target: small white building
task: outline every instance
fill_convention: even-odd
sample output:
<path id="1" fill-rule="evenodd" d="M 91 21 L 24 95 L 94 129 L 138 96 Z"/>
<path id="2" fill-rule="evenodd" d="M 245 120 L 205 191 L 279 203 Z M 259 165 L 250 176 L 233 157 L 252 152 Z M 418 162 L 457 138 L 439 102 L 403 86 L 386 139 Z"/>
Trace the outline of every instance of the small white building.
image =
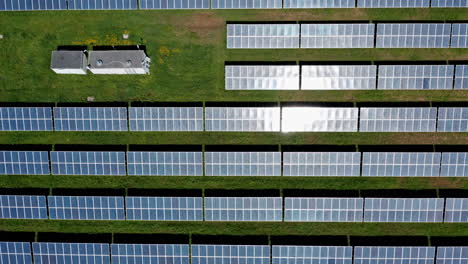
<path id="1" fill-rule="evenodd" d="M 51 69 L 58 74 L 86 74 L 87 66 L 87 61 L 86 54 L 82 51 L 74 51 L 60 50 L 58 51 L 52 51 L 51 62 Z"/>
<path id="2" fill-rule="evenodd" d="M 89 69 L 92 73 L 97 74 L 149 74 L 150 59 L 143 50 L 110 50 L 108 51 L 90 51 L 89 56 Z"/>

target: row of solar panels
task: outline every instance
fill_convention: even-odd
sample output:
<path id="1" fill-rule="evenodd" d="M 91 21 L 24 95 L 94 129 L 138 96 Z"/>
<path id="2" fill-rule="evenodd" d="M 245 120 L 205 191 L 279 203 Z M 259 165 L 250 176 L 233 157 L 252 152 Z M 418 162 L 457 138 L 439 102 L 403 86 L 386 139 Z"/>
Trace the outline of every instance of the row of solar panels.
<path id="1" fill-rule="evenodd" d="M 125 157 L 125 152 L 106 152 L 52 151 L 50 164 L 47 151 L 0 151 L 0 175 L 50 175 L 49 165 L 52 169 L 52 175 L 110 175 L 121 176 L 125 175 L 138 176 L 282 176 L 333 176 L 396 177 L 468 177 L 468 152 L 362 152 L 326 152 L 205 152 L 205 160 L 202 152 L 127 152 L 127 161 Z"/>
<path id="2" fill-rule="evenodd" d="M 468 222 L 468 198 L 323 198 L 285 197 L 283 210 L 283 197 L 129 197 L 89 196 L 48 196 L 46 205 L 46 196 L 0 195 L 0 219 L 40 219 L 63 220 L 140 220 L 163 221 L 248 221 L 301 222 Z"/>
<path id="3" fill-rule="evenodd" d="M 437 8 L 450 7 L 455 7 L 459 8 L 468 7 L 468 2 L 465 0 L 285 0 L 284 3 L 280 0 L 140 0 L 139 2 L 136 0 L 39 0 L 0 0 L 0 11 L 44 10 L 103 10 L 126 9 L 232 9 L 256 9 L 291 8 L 352 8 L 356 7 L 363 8 L 416 8 L 433 7 Z"/>
<path id="4" fill-rule="evenodd" d="M 347 90 L 437 90 L 468 89 L 468 65 L 361 65 L 247 65 L 225 65 L 225 90 L 232 90 Z"/>
<path id="5" fill-rule="evenodd" d="M 468 23 L 379 23 L 375 24 L 371 23 L 360 24 L 356 23 L 348 24 L 326 24 L 322 23 L 316 24 L 244 24 L 227 24 L 227 48 L 243 48 L 254 49 L 259 48 L 263 49 L 276 48 L 380 48 L 468 48 Z"/>
<path id="6" fill-rule="evenodd" d="M 267 132 L 399 132 L 468 132 L 468 107 L 331 107 L 286 107 L 133 107 L 129 108 L 130 113 L 127 118 L 127 107 L 55 107 L 52 116 L 52 109 L 47 107 L 0 107 L 0 131 L 53 131 L 89 131 L 208 131 Z"/>
<path id="7" fill-rule="evenodd" d="M 413 247 L 379 246 L 303 246 L 281 245 L 225 245 L 203 244 L 122 244 L 84 243 L 32 242 L 32 252 L 30 242 L 0 242 L 0 263 L 17 264 L 67 263 L 82 264 L 131 264 L 235 264 L 370 264 L 401 264 L 405 263 L 420 264 L 465 264 L 468 260 L 468 247 L 455 246 L 449 247 Z"/>

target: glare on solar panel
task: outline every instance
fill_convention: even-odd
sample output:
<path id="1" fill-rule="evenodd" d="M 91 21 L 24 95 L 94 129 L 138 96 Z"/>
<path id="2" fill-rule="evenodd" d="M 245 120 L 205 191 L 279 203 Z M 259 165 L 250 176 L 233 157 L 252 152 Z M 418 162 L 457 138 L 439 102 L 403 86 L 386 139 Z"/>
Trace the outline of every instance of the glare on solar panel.
<path id="1" fill-rule="evenodd" d="M 126 212 L 127 220 L 148 220 L 171 221 L 203 221 L 203 203 L 201 197 L 126 197 Z"/>
<path id="2" fill-rule="evenodd" d="M 430 0 L 357 0 L 357 7 L 362 8 L 413 8 L 430 7 Z"/>
<path id="3" fill-rule="evenodd" d="M 88 196 L 48 196 L 49 215 L 50 219 L 71 220 L 125 220 L 124 211 L 124 202 L 123 197 Z"/>
<path id="4" fill-rule="evenodd" d="M 281 176 L 281 152 L 205 152 L 205 175 L 208 176 Z"/>
<path id="5" fill-rule="evenodd" d="M 358 246 L 354 248 L 354 264 L 400 264 L 407 263 L 430 264 L 434 264 L 435 254 L 435 247 L 364 247 Z"/>
<path id="6" fill-rule="evenodd" d="M 323 263 L 346 264 L 352 264 L 352 260 L 353 252 L 352 247 L 338 246 L 277 246 L 273 245 L 272 248 L 272 264 L 289 264 L 308 263 L 313 264 Z"/>
<path id="7" fill-rule="evenodd" d="M 435 132 L 436 130 L 437 108 L 422 107 L 418 108 L 392 107 L 394 108 L 374 108 L 362 107 L 360 110 L 360 122 L 359 131 L 362 132 Z"/>
<path id="8" fill-rule="evenodd" d="M 0 175 L 50 175 L 49 164 L 49 159 L 47 151 L 0 151 Z"/>
<path id="9" fill-rule="evenodd" d="M 125 152 L 91 152 L 69 151 L 51 151 L 51 160 L 52 174 L 55 175 L 126 175 L 125 160 Z"/>
<path id="10" fill-rule="evenodd" d="M 437 250 L 436 264 L 461 264 L 468 263 L 468 247 L 438 247 Z"/>
<path id="11" fill-rule="evenodd" d="M 468 152 L 447 152 L 442 154 L 441 167 L 440 176 L 445 177 L 468 177 Z"/>
<path id="12" fill-rule="evenodd" d="M 56 131 L 128 131 L 127 122 L 127 109 L 124 107 L 54 107 L 54 122 Z"/>
<path id="13" fill-rule="evenodd" d="M 468 89 L 468 65 L 456 65 L 455 76 L 455 81 L 454 88 L 457 89 Z"/>
<path id="14" fill-rule="evenodd" d="M 282 8 L 282 1 L 280 0 L 212 0 L 211 4 L 211 8 L 214 9 L 269 9 Z"/>
<path id="15" fill-rule="evenodd" d="M 0 195 L 0 219 L 47 219 L 47 208 L 45 196 L 36 196 L 14 195 Z"/>
<path id="16" fill-rule="evenodd" d="M 445 213 L 444 222 L 460 222 L 467 223 L 468 221 L 468 198 L 447 198 L 446 200 L 445 209 Z"/>
<path id="17" fill-rule="evenodd" d="M 113 264 L 127 264 L 131 263 L 146 264 L 185 264 L 189 264 L 189 245 L 177 244 L 111 244 L 111 259 Z"/>
<path id="18" fill-rule="evenodd" d="M 374 48 L 374 24 L 301 24 L 301 48 Z"/>
<path id="19" fill-rule="evenodd" d="M 454 23 L 452 27 L 451 46 L 453 48 L 467 48 L 468 46 L 468 23 Z"/>
<path id="20" fill-rule="evenodd" d="M 194 245 L 192 247 L 192 264 L 239 264 L 243 263 L 248 264 L 270 264 L 270 247 L 266 245 Z"/>
<path id="21" fill-rule="evenodd" d="M 299 48 L 299 32 L 300 24 L 227 24 L 227 48 L 251 48 L 249 49 L 258 48 Z"/>
<path id="22" fill-rule="evenodd" d="M 271 65 L 269 66 L 265 65 L 237 66 L 225 65 L 225 89 L 228 90 L 299 90 L 299 65 L 291 66 L 283 65 Z"/>
<path id="23" fill-rule="evenodd" d="M 283 175 L 286 176 L 360 176 L 360 167 L 361 153 L 357 152 L 284 152 L 283 155 L 284 158 L 283 163 Z"/>
<path id="24" fill-rule="evenodd" d="M 363 198 L 293 198 L 287 197 L 285 200 L 285 221 L 288 222 L 362 222 L 363 208 Z"/>
<path id="25" fill-rule="evenodd" d="M 403 24 L 377 24 L 376 47 L 379 48 L 449 48 L 450 38 L 451 24 L 445 24 L 441 23 L 437 24 L 421 23 L 406 24 L 402 23 Z"/>
<path id="26" fill-rule="evenodd" d="M 431 7 L 436 7 L 434 8 L 441 7 L 468 7 L 468 1 L 464 0 L 431 0 Z"/>
<path id="27" fill-rule="evenodd" d="M 89 243 L 57 243 L 35 242 L 32 245 L 33 250 L 34 262 L 36 264 L 63 263 L 84 264 L 110 264 L 110 255 L 109 244 Z"/>
<path id="28" fill-rule="evenodd" d="M 367 65 L 363 66 L 355 65 L 351 66 L 337 65 L 330 66 L 322 65 L 303 65 L 301 72 L 302 79 L 301 82 L 301 89 L 306 90 L 375 90 L 376 86 L 377 66 L 373 65 Z"/>
<path id="29" fill-rule="evenodd" d="M 284 3 L 283 8 L 354 8 L 355 6 L 355 0 L 301 0 L 285 0 Z"/>
<path id="30" fill-rule="evenodd" d="M 130 131 L 203 131 L 203 107 L 131 107 L 129 116 L 130 126 Z"/>
<path id="31" fill-rule="evenodd" d="M 206 9 L 210 8 L 210 1 L 208 0 L 181 0 L 183 1 L 177 0 L 140 0 L 140 9 Z"/>
<path id="32" fill-rule="evenodd" d="M 26 0 L 22 1 L 12 0 L 2 0 L 0 3 L 0 11 L 15 11 L 38 10 L 63 10 L 67 9 L 67 0 L 43 0 L 39 1 L 37 0 Z"/>
<path id="33" fill-rule="evenodd" d="M 208 221 L 282 221 L 282 197 L 205 197 L 205 220 Z"/>
<path id="34" fill-rule="evenodd" d="M 205 127 L 206 131 L 222 131 L 255 132 L 279 132 L 280 128 L 280 107 L 205 107 Z"/>
<path id="35" fill-rule="evenodd" d="M 409 90 L 413 89 L 426 90 L 451 90 L 453 86 L 454 65 L 379 65 L 378 84 L 377 90 Z"/>
<path id="36" fill-rule="evenodd" d="M 146 175 L 169 176 L 203 176 L 202 152 L 127 152 L 127 157 L 128 175 Z"/>
<path id="37" fill-rule="evenodd" d="M 45 107 L 0 107 L 0 131 L 53 131 L 52 117 L 52 113 L 51 108 Z"/>
<path id="38" fill-rule="evenodd" d="M 362 169 L 362 176 L 377 177 L 438 177 L 439 173 L 441 157 L 441 153 L 439 152 L 434 153 L 430 152 L 363 152 Z"/>
<path id="39" fill-rule="evenodd" d="M 68 9 L 75 10 L 104 10 L 127 9 L 137 9 L 137 0 L 69 0 L 69 5 Z"/>
<path id="40" fill-rule="evenodd" d="M 364 222 L 443 222 L 444 198 L 365 198 L 364 213 Z"/>
<path id="41" fill-rule="evenodd" d="M 0 264 L 32 264 L 32 259 L 30 243 L 26 242 L 0 242 Z"/>
<path id="42" fill-rule="evenodd" d="M 357 132 L 358 114 L 358 108 L 349 108 L 341 107 L 343 108 L 320 107 L 282 107 L 282 132 L 304 132 L 308 131 L 323 132 Z"/>

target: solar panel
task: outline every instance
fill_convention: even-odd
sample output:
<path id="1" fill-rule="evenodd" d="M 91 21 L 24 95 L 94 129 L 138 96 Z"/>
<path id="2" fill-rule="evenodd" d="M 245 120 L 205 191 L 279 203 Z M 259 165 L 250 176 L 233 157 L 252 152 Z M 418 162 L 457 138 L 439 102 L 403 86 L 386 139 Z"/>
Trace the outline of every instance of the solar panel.
<path id="1" fill-rule="evenodd" d="M 468 1 L 464 0 L 432 0 L 431 3 L 431 7 L 436 7 L 434 8 L 441 7 L 468 7 Z"/>
<path id="2" fill-rule="evenodd" d="M 205 107 L 205 127 L 206 131 L 222 131 L 255 132 L 279 132 L 280 128 L 280 107 Z"/>
<path id="3" fill-rule="evenodd" d="M 0 131 L 53 131 L 52 118 L 52 113 L 51 108 L 45 107 L 0 107 Z"/>
<path id="4" fill-rule="evenodd" d="M 211 8 L 214 9 L 269 9 L 282 8 L 282 1 L 280 0 L 212 0 L 211 4 Z"/>
<path id="5" fill-rule="evenodd" d="M 341 107 L 343 108 L 320 107 L 282 107 L 282 131 L 287 132 L 357 132 L 358 118 L 358 108 L 349 108 Z"/>
<path id="6" fill-rule="evenodd" d="M 49 164 L 49 159 L 47 151 L 0 151 L 0 175 L 50 175 Z"/>
<path id="7" fill-rule="evenodd" d="M 465 223 L 468 222 L 468 198 L 447 198 L 446 201 L 444 222 L 461 222 Z"/>
<path id="8" fill-rule="evenodd" d="M 467 48 L 468 46 L 468 23 L 454 23 L 453 26 L 452 30 L 451 43 L 451 48 Z"/>
<path id="9" fill-rule="evenodd" d="M 206 9 L 210 8 L 210 1 L 208 0 L 153 0 L 140 0 L 140 9 Z"/>
<path id="10" fill-rule="evenodd" d="M 360 176 L 360 167 L 361 153 L 357 152 L 283 152 L 283 175 L 286 176 Z"/>
<path id="11" fill-rule="evenodd" d="M 36 242 L 32 244 L 33 249 L 34 263 L 37 264 L 62 263 L 85 264 L 110 264 L 110 257 L 109 244 L 89 243 L 56 243 Z"/>
<path id="12" fill-rule="evenodd" d="M 317 264 L 322 263 L 326 264 L 330 263 L 339 264 L 352 264 L 352 258 L 353 252 L 352 247 L 338 246 L 277 246 L 273 245 L 272 248 L 272 264 L 295 264 L 302 263 Z"/>
<path id="13" fill-rule="evenodd" d="M 468 107 L 439 107 L 438 113 L 437 124 L 437 132 L 468 132 Z"/>
<path id="14" fill-rule="evenodd" d="M 52 174 L 55 175 L 126 175 L 125 162 L 125 152 L 91 152 L 69 151 L 51 151 L 51 158 Z"/>
<path id="15" fill-rule="evenodd" d="M 468 247 L 438 247 L 437 250 L 436 264 L 461 264 L 468 263 Z"/>
<path id="16" fill-rule="evenodd" d="M 68 9 L 73 10 L 105 10 L 126 9 L 138 9 L 137 0 L 68 0 L 69 4 Z"/>
<path id="17" fill-rule="evenodd" d="M 454 88 L 457 89 L 468 89 L 468 65 L 456 65 L 455 76 L 455 81 Z"/>
<path id="18" fill-rule="evenodd" d="M 283 8 L 354 8 L 355 6 L 355 0 L 324 0 L 326 1 L 320 0 L 285 0 Z"/>
<path id="19" fill-rule="evenodd" d="M 378 84 L 377 90 L 410 90 L 414 89 L 425 90 L 451 90 L 453 86 L 454 65 L 379 65 Z"/>
<path id="20" fill-rule="evenodd" d="M 147 264 L 189 264 L 189 245 L 179 244 L 111 244 L 111 259 L 113 264 L 126 264 L 130 263 Z"/>
<path id="21" fill-rule="evenodd" d="M 48 196 L 49 215 L 50 219 L 69 220 L 125 220 L 124 209 L 124 201 L 123 197 L 92 196 Z"/>
<path id="22" fill-rule="evenodd" d="M 433 264 L 435 257 L 435 247 L 366 247 L 356 246 L 354 249 L 354 264 L 403 264 L 407 263 L 428 264 Z"/>
<path id="23" fill-rule="evenodd" d="M 294 65 L 290 66 L 284 65 L 272 65 L 268 66 L 264 65 L 240 66 L 225 65 L 225 89 L 228 90 L 299 90 L 299 65 Z"/>
<path id="24" fill-rule="evenodd" d="M 364 213 L 364 222 L 443 222 L 444 198 L 365 198 Z"/>
<path id="25" fill-rule="evenodd" d="M 26 242 L 0 242 L 0 264 L 32 264 L 32 259 L 30 243 Z"/>
<path id="26" fill-rule="evenodd" d="M 301 48 L 374 48 L 374 24 L 301 24 Z"/>
<path id="27" fill-rule="evenodd" d="M 256 48 L 299 48 L 299 34 L 300 24 L 227 24 L 227 48 L 247 48 L 251 49 Z"/>
<path id="28" fill-rule="evenodd" d="M 449 153 L 442 153 L 442 157 L 441 166 L 440 176 L 447 177 L 468 177 L 468 152 L 453 152 Z"/>
<path id="29" fill-rule="evenodd" d="M 281 152 L 205 152 L 205 175 L 208 176 L 281 176 Z"/>
<path id="30" fill-rule="evenodd" d="M 363 152 L 362 169 L 362 176 L 379 177 L 438 177 L 439 173 L 441 157 L 441 153 L 437 152 L 436 153 L 428 152 Z"/>
<path id="31" fill-rule="evenodd" d="M 201 197 L 126 197 L 126 212 L 127 220 L 147 220 L 170 221 L 203 221 L 203 202 Z"/>
<path id="32" fill-rule="evenodd" d="M 205 220 L 208 221 L 282 221 L 282 197 L 205 197 Z"/>
<path id="33" fill-rule="evenodd" d="M 169 176 L 203 176 L 202 152 L 127 152 L 127 157 L 128 175 L 146 175 Z"/>
<path id="34" fill-rule="evenodd" d="M 377 24 L 376 47 L 379 48 L 449 48 L 450 38 L 451 24 L 445 24 L 441 23 L 437 24 L 433 23 L 434 24 L 411 23 L 413 24 Z"/>
<path id="35" fill-rule="evenodd" d="M 196 245 L 192 245 L 192 264 L 242 264 L 270 264 L 270 247 L 265 245 Z"/>
<path id="36" fill-rule="evenodd" d="M 20 1 L 16 0 L 2 0 L 0 3 L 0 11 L 15 11 L 38 10 L 63 10 L 67 9 L 67 0 L 24 0 Z"/>
<path id="37" fill-rule="evenodd" d="M 47 219 L 47 208 L 45 196 L 34 196 L 12 195 L 0 195 L 0 219 Z"/>
<path id="38" fill-rule="evenodd" d="M 357 0 L 357 7 L 362 8 L 413 8 L 430 7 L 430 0 Z"/>
<path id="39" fill-rule="evenodd" d="M 127 122 L 127 111 L 125 107 L 54 107 L 54 122 L 56 131 L 128 131 Z"/>
<path id="40" fill-rule="evenodd" d="M 382 108 L 372 108 L 362 107 L 360 110 L 360 122 L 359 131 L 362 132 L 435 132 L 436 130 L 437 108 L 422 107 L 418 108 L 406 108 L 402 107 Z"/>
<path id="41" fill-rule="evenodd" d="M 363 90 L 376 89 L 376 76 L 377 66 L 371 65 L 360 66 L 358 65 L 349 66 L 337 65 L 330 66 L 322 65 L 303 65 L 301 72 L 302 79 L 301 82 L 301 90 Z"/>
<path id="42" fill-rule="evenodd" d="M 130 107 L 130 131 L 203 131 L 203 107 Z"/>
<path id="43" fill-rule="evenodd" d="M 362 222 L 363 208 L 363 198 L 291 198 L 287 197 L 285 200 L 285 221 L 288 222 Z"/>

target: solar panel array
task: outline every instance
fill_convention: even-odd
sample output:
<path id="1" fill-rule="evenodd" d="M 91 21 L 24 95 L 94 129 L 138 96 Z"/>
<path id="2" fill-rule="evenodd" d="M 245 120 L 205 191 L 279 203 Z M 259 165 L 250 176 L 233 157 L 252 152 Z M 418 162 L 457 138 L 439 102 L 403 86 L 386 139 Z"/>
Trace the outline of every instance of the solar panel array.
<path id="1" fill-rule="evenodd" d="M 203 176 L 203 164 L 202 152 L 127 152 L 127 159 L 128 175 L 146 175 L 169 176 Z"/>
<path id="2" fill-rule="evenodd" d="M 210 0 L 140 0 L 140 9 L 206 9 L 210 8 Z"/>
<path id="3" fill-rule="evenodd" d="M 138 5 L 137 0 L 68 0 L 69 4 L 68 9 L 73 10 L 106 10 L 137 9 Z"/>
<path id="4" fill-rule="evenodd" d="M 362 176 L 366 176 L 397 177 L 438 177 L 441 161 L 441 153 L 423 152 L 363 152 L 362 169 Z"/>
<path id="5" fill-rule="evenodd" d="M 32 264 L 32 257 L 30 243 L 26 242 L 0 242 L 0 264 Z"/>
<path id="6" fill-rule="evenodd" d="M 21 1 L 15 0 L 0 0 L 0 11 L 17 11 L 40 10 L 63 10 L 67 9 L 67 0 L 40 0 L 42 1 L 34 0 L 25 0 Z"/>
<path id="7" fill-rule="evenodd" d="M 440 24 L 432 23 L 415 23 L 407 24 L 403 23 L 381 24 L 377 24 L 376 47 L 379 48 L 449 48 L 450 40 L 451 24 L 438 23 Z"/>
<path id="8" fill-rule="evenodd" d="M 0 107 L 0 131 L 53 131 L 52 117 L 52 113 L 51 108 L 45 107 Z"/>
<path id="9" fill-rule="evenodd" d="M 468 65 L 456 65 L 454 85 L 454 89 L 468 89 Z"/>
<path id="10" fill-rule="evenodd" d="M 52 174 L 55 175 L 126 175 L 125 160 L 125 152 L 92 152 L 70 151 L 51 151 L 51 160 Z"/>
<path id="11" fill-rule="evenodd" d="M 306 90 L 375 90 L 376 86 L 377 66 L 373 65 L 354 65 L 350 66 L 346 65 L 335 65 L 331 66 L 325 65 L 303 65 L 301 71 L 301 89 Z"/>
<path id="12" fill-rule="evenodd" d="M 0 151 L 0 175 L 46 175 L 50 174 L 49 165 L 49 157 L 47 151 Z"/>
<path id="13" fill-rule="evenodd" d="M 131 263 L 140 264 L 152 264 L 150 263 L 159 264 L 190 264 L 189 253 L 189 245 L 179 244 L 111 244 L 111 260 L 113 264 L 127 264 Z"/>
<path id="14" fill-rule="evenodd" d="M 47 209 L 46 200 L 45 196 L 36 196 L 14 195 L 0 195 L 0 219 L 47 219 Z"/>
<path id="15" fill-rule="evenodd" d="M 355 6 L 355 0 L 329 0 L 325 1 L 321 0 L 285 0 L 283 4 L 283 8 L 354 8 Z"/>
<path id="16" fill-rule="evenodd" d="M 280 0 L 211 0 L 211 8 L 214 9 L 271 9 L 282 8 L 282 1 Z"/>
<path id="17" fill-rule="evenodd" d="M 299 36 L 300 24 L 227 24 L 227 48 L 299 48 Z"/>
<path id="18" fill-rule="evenodd" d="M 430 90 L 452 89 L 453 85 L 454 65 L 379 65 L 378 85 L 377 89 L 384 90 L 409 90 L 413 89 Z"/>
<path id="19" fill-rule="evenodd" d="M 286 176 L 360 176 L 361 153 L 357 152 L 283 152 L 283 175 Z"/>
<path id="20" fill-rule="evenodd" d="M 429 264 L 433 264 L 435 257 L 435 247 L 367 247 L 355 246 L 354 249 L 354 264 L 401 264 L 406 263 Z"/>
<path id="21" fill-rule="evenodd" d="M 362 8 L 415 8 L 430 7 L 430 0 L 357 0 L 357 7 Z"/>
<path id="22" fill-rule="evenodd" d="M 417 108 L 371 108 L 364 107 L 360 109 L 360 120 L 359 131 L 363 132 L 436 132 L 437 108 L 429 108 L 425 107 Z"/>
<path id="23" fill-rule="evenodd" d="M 468 23 L 454 23 L 453 26 L 452 30 L 451 45 L 452 48 L 467 48 L 468 46 Z"/>
<path id="24" fill-rule="evenodd" d="M 128 131 L 127 122 L 127 109 L 124 107 L 54 107 L 54 116 L 55 130 L 58 131 Z"/>
<path id="25" fill-rule="evenodd" d="M 438 247 L 437 250 L 436 264 L 461 264 L 468 263 L 468 247 Z"/>
<path id="26" fill-rule="evenodd" d="M 445 213 L 444 222 L 462 222 L 467 223 L 468 221 L 468 198 L 447 198 L 446 200 L 445 209 Z"/>
<path id="27" fill-rule="evenodd" d="M 358 108 L 347 108 L 343 107 L 339 108 L 325 107 L 282 107 L 282 131 L 285 132 L 358 132 Z"/>
<path id="28" fill-rule="evenodd" d="M 282 197 L 205 197 L 205 220 L 208 221 L 282 221 Z"/>
<path id="29" fill-rule="evenodd" d="M 444 107 L 440 107 L 439 109 L 437 125 L 437 132 L 468 132 L 468 107 L 454 107 L 448 108 Z"/>
<path id="30" fill-rule="evenodd" d="M 50 219 L 69 220 L 125 220 L 124 203 L 123 197 L 93 196 L 48 196 L 49 214 Z"/>
<path id="31" fill-rule="evenodd" d="M 130 120 L 130 131 L 203 131 L 203 107 L 132 107 L 130 110 L 129 122 Z"/>
<path id="32" fill-rule="evenodd" d="M 192 245 L 192 264 L 242 264 L 270 264 L 270 247 L 265 245 Z"/>
<path id="33" fill-rule="evenodd" d="M 127 220 L 147 220 L 170 221 L 203 221 L 203 202 L 201 197 L 126 197 L 126 212 Z"/>
<path id="34" fill-rule="evenodd" d="M 205 107 L 205 131 L 222 131 L 255 132 L 276 132 L 280 131 L 280 107 Z"/>
<path id="35" fill-rule="evenodd" d="M 374 24 L 301 24 L 301 48 L 374 48 Z"/>
<path id="36" fill-rule="evenodd" d="M 445 177 L 443 176 L 452 177 L 468 177 L 468 152 L 446 152 L 442 154 L 441 165 L 440 176 Z"/>
<path id="37" fill-rule="evenodd" d="M 431 0 L 431 7 L 468 7 L 468 1 L 464 0 Z"/>
<path id="38" fill-rule="evenodd" d="M 288 222 L 362 222 L 363 203 L 364 199 L 362 198 L 285 198 L 285 221 Z"/>
<path id="39" fill-rule="evenodd" d="M 444 198 L 366 198 L 364 208 L 364 222 L 443 222 Z"/>
<path id="40" fill-rule="evenodd" d="M 86 264 L 110 264 L 110 257 L 109 244 L 91 243 L 64 243 L 36 242 L 32 243 L 34 262 L 36 264 L 63 263 Z"/>
<path id="41" fill-rule="evenodd" d="M 272 245 L 272 264 L 289 264 L 308 263 L 313 264 L 323 263 L 346 264 L 352 264 L 353 251 L 353 247 L 337 246 L 280 246 Z"/>
<path id="42" fill-rule="evenodd" d="M 299 65 L 294 65 L 290 66 L 286 65 L 253 65 L 249 66 L 245 65 L 225 65 L 225 89 L 228 90 L 299 90 Z"/>
<path id="43" fill-rule="evenodd" d="M 281 176 L 281 152 L 205 152 L 205 175 L 208 176 Z"/>

